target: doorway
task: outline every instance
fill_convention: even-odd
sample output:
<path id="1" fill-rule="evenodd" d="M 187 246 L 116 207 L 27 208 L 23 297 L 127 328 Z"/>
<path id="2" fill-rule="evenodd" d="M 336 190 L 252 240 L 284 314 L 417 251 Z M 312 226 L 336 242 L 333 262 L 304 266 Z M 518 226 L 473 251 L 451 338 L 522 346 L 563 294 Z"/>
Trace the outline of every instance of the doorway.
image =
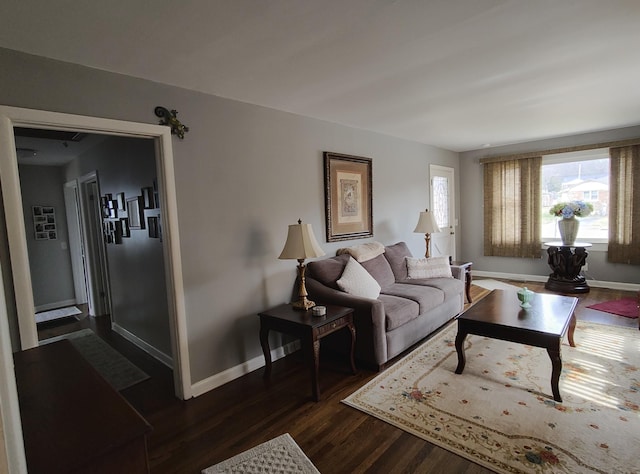
<path id="1" fill-rule="evenodd" d="M 34 318 L 34 303 L 26 241 L 25 219 L 22 210 L 20 185 L 13 131 L 13 127 L 40 128 L 62 130 L 76 130 L 84 132 L 95 132 L 114 135 L 152 138 L 155 144 L 158 185 L 162 191 L 162 212 L 164 247 L 172 351 L 175 393 L 178 398 L 185 399 L 192 397 L 187 346 L 185 312 L 177 218 L 177 208 L 171 137 L 170 131 L 167 127 L 26 109 L 0 106 L 0 170 L 2 190 L 5 205 L 7 233 L 11 258 L 11 270 L 15 291 L 17 316 L 21 349 L 35 347 L 38 343 L 36 326 Z"/>
<path id="2" fill-rule="evenodd" d="M 456 260 L 456 230 L 457 224 L 455 216 L 455 188 L 454 190 L 455 177 L 453 168 L 436 165 L 430 165 L 430 194 L 431 210 L 441 231 L 440 232 L 431 234 L 432 254 L 435 256 L 450 256 L 452 260 Z"/>

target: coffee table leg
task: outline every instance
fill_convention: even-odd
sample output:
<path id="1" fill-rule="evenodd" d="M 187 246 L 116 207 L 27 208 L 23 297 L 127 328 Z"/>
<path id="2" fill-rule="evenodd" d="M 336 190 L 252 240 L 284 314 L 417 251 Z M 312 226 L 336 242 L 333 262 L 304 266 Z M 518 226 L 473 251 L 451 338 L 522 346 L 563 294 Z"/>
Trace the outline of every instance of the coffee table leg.
<path id="1" fill-rule="evenodd" d="M 560 354 L 560 347 L 562 341 L 558 340 L 557 346 L 549 347 L 547 349 L 552 365 L 551 386 L 554 400 L 558 402 L 562 402 L 562 400 L 559 389 L 559 381 L 562 368 L 562 362 Z"/>
<path id="2" fill-rule="evenodd" d="M 568 337 L 569 345 L 572 347 L 576 347 L 574 341 L 574 333 L 576 325 L 576 319 L 575 312 L 574 312 L 571 317 L 568 332 Z"/>
<path id="3" fill-rule="evenodd" d="M 455 340 L 455 345 L 458 357 L 458 363 L 457 367 L 455 371 L 456 374 L 461 374 L 464 369 L 466 361 L 464 350 L 464 342 L 466 338 L 467 334 L 466 332 L 461 332 L 459 329 Z"/>

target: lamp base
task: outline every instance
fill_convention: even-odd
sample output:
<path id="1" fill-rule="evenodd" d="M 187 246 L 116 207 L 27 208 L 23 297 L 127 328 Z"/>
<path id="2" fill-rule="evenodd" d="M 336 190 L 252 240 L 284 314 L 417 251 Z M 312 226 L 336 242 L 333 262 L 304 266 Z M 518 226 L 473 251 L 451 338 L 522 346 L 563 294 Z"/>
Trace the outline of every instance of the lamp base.
<path id="1" fill-rule="evenodd" d="M 305 297 L 297 301 L 292 302 L 291 304 L 292 308 L 297 310 L 306 311 L 310 309 L 315 306 L 316 306 L 315 302 L 309 300 Z"/>

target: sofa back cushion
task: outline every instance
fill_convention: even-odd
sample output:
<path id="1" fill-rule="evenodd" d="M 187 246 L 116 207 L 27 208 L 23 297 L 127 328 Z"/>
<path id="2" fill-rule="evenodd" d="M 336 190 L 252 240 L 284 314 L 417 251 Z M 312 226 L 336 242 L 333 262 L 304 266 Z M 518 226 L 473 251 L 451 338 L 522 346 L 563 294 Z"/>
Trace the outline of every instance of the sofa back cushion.
<path id="1" fill-rule="evenodd" d="M 367 271 L 378 283 L 383 288 L 384 288 L 395 283 L 395 277 L 390 265 L 384 255 L 379 255 L 374 258 L 360 263 Z"/>
<path id="2" fill-rule="evenodd" d="M 448 257 L 438 256 L 440 257 L 419 258 L 406 257 L 407 270 L 409 279 L 447 278 L 452 278 L 452 273 Z"/>
<path id="3" fill-rule="evenodd" d="M 348 254 L 343 254 L 335 257 L 314 261 L 307 264 L 307 276 L 308 276 L 317 280 L 324 285 L 337 290 L 340 289 L 336 282 L 341 276 L 350 257 Z"/>
<path id="4" fill-rule="evenodd" d="M 390 266 L 395 277 L 395 281 L 404 281 L 408 276 L 405 258 L 408 257 L 413 257 L 405 242 L 400 242 L 385 248 L 385 253 L 383 254 L 389 263 Z"/>

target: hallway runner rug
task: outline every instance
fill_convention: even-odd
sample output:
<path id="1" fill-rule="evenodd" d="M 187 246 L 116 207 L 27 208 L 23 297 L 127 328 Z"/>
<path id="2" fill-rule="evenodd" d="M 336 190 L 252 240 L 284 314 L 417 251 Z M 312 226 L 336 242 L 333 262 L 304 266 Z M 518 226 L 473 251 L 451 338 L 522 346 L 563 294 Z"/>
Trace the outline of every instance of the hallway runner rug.
<path id="1" fill-rule="evenodd" d="M 247 474 L 259 473 L 264 474 L 290 474 L 294 473 L 307 474 L 320 474 L 316 468 L 289 434 L 284 434 L 259 445 L 222 462 L 203 470 L 202 474 L 242 473 Z"/>
<path id="2" fill-rule="evenodd" d="M 119 391 L 132 386 L 149 378 L 149 375 L 140 369 L 99 337 L 90 329 L 84 329 L 82 330 L 40 341 L 40 345 L 46 344 L 64 339 L 69 339 L 72 344 L 81 354 L 115 389 Z"/>
<path id="3" fill-rule="evenodd" d="M 35 317 L 36 323 L 42 323 L 70 317 L 82 314 L 82 312 L 78 308 L 73 306 L 61 308 L 37 313 L 36 312 Z"/>
<path id="4" fill-rule="evenodd" d="M 463 374 L 456 375 L 457 358 L 454 343 L 458 325 L 453 323 L 343 401 L 349 405 L 485 467 L 500 473 L 637 473 L 637 452 L 640 429 L 640 338 L 638 330 L 579 321 L 575 333 L 576 348 L 562 344 L 563 367 L 559 387 L 565 403 L 554 402 L 550 385 L 551 361 L 544 349 L 472 335 L 465 340 L 466 364 Z"/>

